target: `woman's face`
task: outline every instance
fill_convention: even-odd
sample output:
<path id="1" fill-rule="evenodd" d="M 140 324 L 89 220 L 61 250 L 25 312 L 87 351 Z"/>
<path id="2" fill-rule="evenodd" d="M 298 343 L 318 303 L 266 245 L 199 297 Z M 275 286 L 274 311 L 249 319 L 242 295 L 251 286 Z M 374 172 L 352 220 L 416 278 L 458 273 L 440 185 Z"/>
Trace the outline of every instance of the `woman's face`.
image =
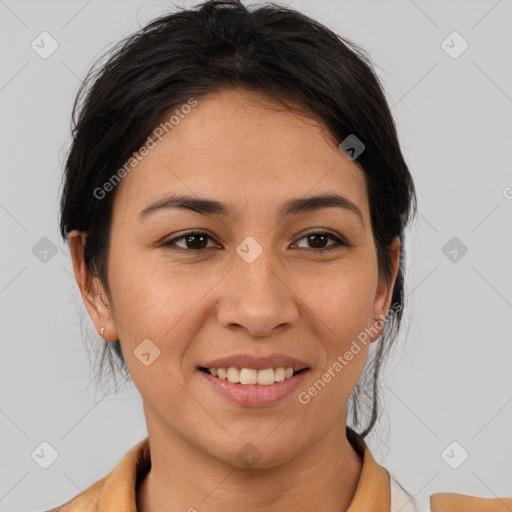
<path id="1" fill-rule="evenodd" d="M 346 424 L 346 403 L 364 365 L 369 343 L 358 342 L 358 335 L 375 324 L 376 317 L 387 312 L 397 268 L 389 285 L 379 278 L 364 175 L 311 119 L 269 106 L 268 98 L 252 92 L 231 89 L 207 95 L 120 181 L 114 205 L 108 271 L 111 311 L 103 306 L 100 297 L 81 292 L 97 329 L 105 327 L 104 339 L 119 339 L 131 377 L 142 395 L 149 433 L 173 439 L 176 446 L 194 450 L 234 466 L 243 467 L 250 458 L 263 468 L 292 459 Z M 258 369 L 288 367 L 305 370 L 290 379 L 271 384 L 228 383 L 199 369 L 210 366 L 248 368 L 243 378 L 258 378 Z M 222 214 L 212 207 L 200 212 L 170 205 L 144 210 L 171 195 L 215 201 L 229 207 L 229 214 Z M 354 205 L 350 208 L 311 202 L 309 208 L 293 208 L 285 214 L 285 204 L 327 194 L 338 194 Z M 261 372 L 261 379 L 282 375 L 283 370 Z M 77 238 L 71 241 L 75 266 L 78 260 Z M 190 232 L 200 233 L 194 237 L 178 239 Z M 391 255 L 396 266 L 399 246 Z M 236 371 L 231 369 L 231 380 L 237 380 Z"/>

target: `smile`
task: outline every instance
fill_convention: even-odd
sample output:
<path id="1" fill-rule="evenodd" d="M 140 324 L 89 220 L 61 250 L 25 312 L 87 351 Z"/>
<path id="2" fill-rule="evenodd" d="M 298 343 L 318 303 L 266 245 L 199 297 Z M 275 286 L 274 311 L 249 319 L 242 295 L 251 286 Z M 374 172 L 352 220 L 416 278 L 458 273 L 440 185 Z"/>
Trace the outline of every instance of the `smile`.
<path id="1" fill-rule="evenodd" d="M 299 386 L 309 371 L 308 367 L 298 370 L 282 367 L 261 369 L 241 368 L 231 367 L 227 368 L 199 368 L 199 373 L 216 393 L 235 404 L 248 407 L 266 406 L 273 405 L 291 395 Z"/>
<path id="2" fill-rule="evenodd" d="M 271 385 L 277 382 L 281 382 L 292 377 L 295 374 L 302 370 L 296 371 L 292 368 L 284 368 L 284 367 L 260 369 L 260 370 L 249 368 L 240 368 L 231 367 L 227 368 L 204 368 L 203 370 L 220 379 L 226 380 L 232 383 L 239 383 L 243 385 Z"/>

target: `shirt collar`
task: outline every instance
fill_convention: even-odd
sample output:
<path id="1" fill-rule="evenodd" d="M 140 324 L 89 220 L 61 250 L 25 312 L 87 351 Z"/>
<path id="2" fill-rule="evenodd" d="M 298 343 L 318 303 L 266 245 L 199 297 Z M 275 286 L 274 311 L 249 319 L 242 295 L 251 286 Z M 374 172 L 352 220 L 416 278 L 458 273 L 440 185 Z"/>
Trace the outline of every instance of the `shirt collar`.
<path id="1" fill-rule="evenodd" d="M 134 446 L 124 455 L 122 459 L 108 475 L 95 483 L 61 508 L 60 512 L 69 512 L 77 510 L 88 512 L 104 511 L 113 512 L 136 512 L 136 489 L 151 467 L 149 436 Z M 390 512 L 389 474 L 386 470 L 376 463 L 362 437 L 347 427 L 347 436 L 350 442 L 362 460 L 362 469 L 354 497 L 347 512 Z"/>
<path id="2" fill-rule="evenodd" d="M 136 493 L 137 487 L 151 467 L 149 438 L 146 437 L 130 449 L 107 476 L 99 480 L 67 503 L 48 512 L 136 512 Z M 390 512 L 390 477 L 388 472 L 375 461 L 362 437 L 347 427 L 347 438 L 362 460 L 362 468 L 355 494 L 347 512 Z M 430 502 L 431 512 L 453 512 L 463 510 L 470 512 L 512 512 L 512 502 L 511 498 L 483 498 L 447 493 L 439 493 L 431 496 Z"/>
<path id="3" fill-rule="evenodd" d="M 376 462 L 369 450 L 363 438 L 351 429 L 347 427 L 347 438 L 355 450 L 362 459 L 362 469 L 353 499 L 347 512 L 390 512 L 390 478 L 388 472 Z"/>

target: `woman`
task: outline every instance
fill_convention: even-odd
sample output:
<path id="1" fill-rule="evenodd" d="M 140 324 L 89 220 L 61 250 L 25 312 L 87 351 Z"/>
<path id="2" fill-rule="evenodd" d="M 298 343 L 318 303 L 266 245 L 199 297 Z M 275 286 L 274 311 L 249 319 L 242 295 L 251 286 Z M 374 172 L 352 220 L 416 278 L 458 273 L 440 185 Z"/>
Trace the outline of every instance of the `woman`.
<path id="1" fill-rule="evenodd" d="M 160 17 L 120 44 L 98 72 L 91 74 L 75 105 L 73 141 L 67 160 L 61 207 L 61 233 L 69 243 L 76 279 L 90 317 L 106 344 L 105 357 L 116 356 L 141 393 L 149 436 L 131 449 L 111 473 L 54 511 L 289 510 L 359 511 L 420 510 L 412 498 L 373 458 L 363 440 L 378 420 L 378 371 L 399 328 L 404 301 L 404 231 L 416 208 L 414 183 L 401 153 L 393 121 L 378 79 L 362 51 L 316 22 L 286 7 L 266 6 L 250 11 L 237 1 L 209 1 L 193 9 Z M 431 498 L 433 512 L 469 510 L 507 510 L 512 501 L 439 494 Z"/>

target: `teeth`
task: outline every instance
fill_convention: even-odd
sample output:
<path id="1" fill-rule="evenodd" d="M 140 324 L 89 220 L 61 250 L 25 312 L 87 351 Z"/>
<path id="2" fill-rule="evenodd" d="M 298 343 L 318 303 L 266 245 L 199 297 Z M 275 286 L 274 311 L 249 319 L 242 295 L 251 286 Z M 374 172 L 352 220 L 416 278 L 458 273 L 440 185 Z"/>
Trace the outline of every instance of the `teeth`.
<path id="1" fill-rule="evenodd" d="M 287 368 L 281 367 L 275 368 L 269 368 L 260 370 L 245 368 L 240 369 L 233 367 L 227 368 L 208 368 L 207 371 L 213 376 L 234 383 L 239 383 L 245 385 L 252 385 L 256 384 L 261 385 L 270 385 L 277 382 L 281 382 L 293 376 L 294 372 L 293 368 Z"/>
<path id="2" fill-rule="evenodd" d="M 285 380 L 286 375 L 286 371 L 285 368 L 281 367 L 274 369 L 274 378 L 275 382 L 279 382 Z M 292 370 L 292 375 L 293 373 L 293 368 Z"/>
<path id="3" fill-rule="evenodd" d="M 242 368 L 240 371 L 240 383 L 248 385 L 257 384 L 257 381 L 258 371 L 253 369 Z"/>
<path id="4" fill-rule="evenodd" d="M 231 367 L 227 369 L 227 380 L 232 383 L 236 383 L 240 382 L 240 373 L 238 369 L 233 367 Z"/>
<path id="5" fill-rule="evenodd" d="M 257 371 L 257 384 L 262 385 L 270 385 L 274 383 L 275 381 L 274 370 L 271 368 L 267 369 L 265 369 Z"/>

